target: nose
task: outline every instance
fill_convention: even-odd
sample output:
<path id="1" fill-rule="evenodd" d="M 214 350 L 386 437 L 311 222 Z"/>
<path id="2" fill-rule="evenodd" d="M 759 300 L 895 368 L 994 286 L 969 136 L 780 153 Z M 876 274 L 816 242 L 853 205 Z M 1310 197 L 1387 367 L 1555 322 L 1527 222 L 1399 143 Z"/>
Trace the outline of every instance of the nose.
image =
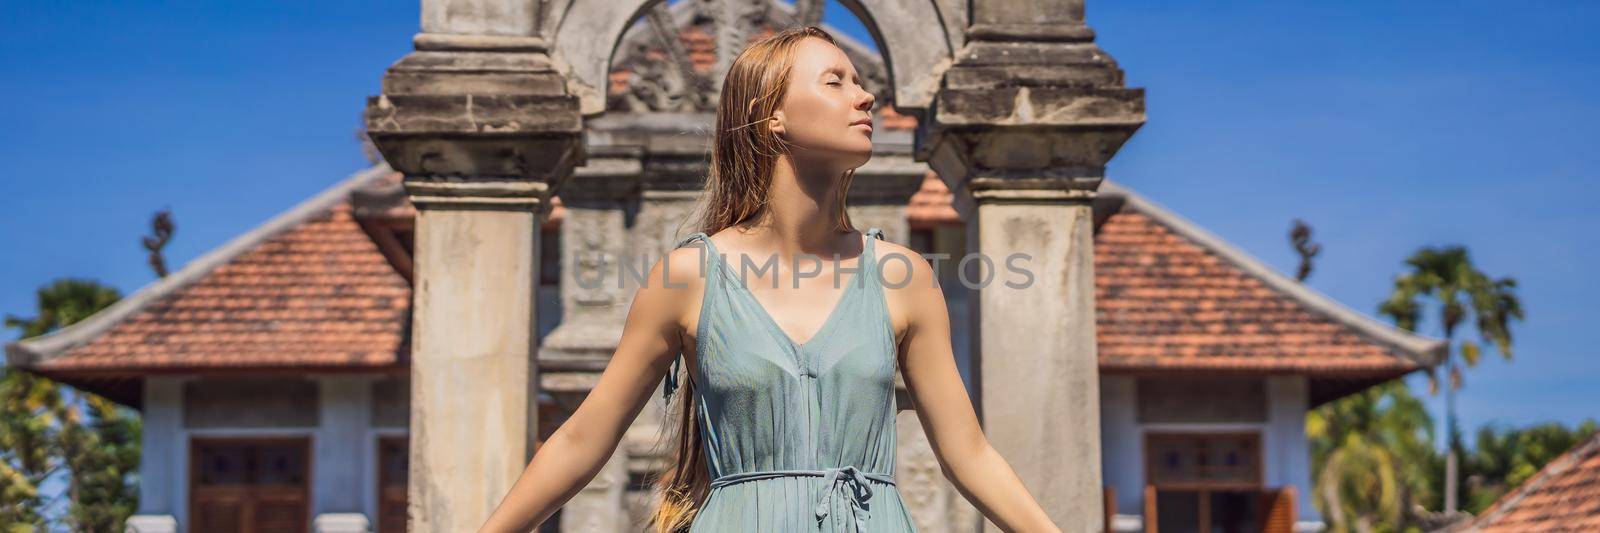
<path id="1" fill-rule="evenodd" d="M 861 93 L 856 102 L 856 108 L 865 111 L 871 110 L 875 102 L 875 95 L 858 86 L 858 89 Z"/>

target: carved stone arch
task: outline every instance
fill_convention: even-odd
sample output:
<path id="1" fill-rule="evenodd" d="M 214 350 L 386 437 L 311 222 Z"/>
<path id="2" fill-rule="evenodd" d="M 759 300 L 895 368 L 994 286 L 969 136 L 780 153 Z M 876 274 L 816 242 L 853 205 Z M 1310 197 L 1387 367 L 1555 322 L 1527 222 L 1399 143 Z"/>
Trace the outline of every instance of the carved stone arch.
<path id="1" fill-rule="evenodd" d="M 927 108 L 938 88 L 940 78 L 950 63 L 961 33 L 958 25 L 952 32 L 952 25 L 965 19 L 950 12 L 953 2 L 937 0 L 841 0 L 842 4 L 859 18 L 877 40 L 897 107 L 904 111 Z M 571 90 L 580 97 L 580 111 L 588 117 L 605 111 L 606 87 L 614 53 L 630 27 L 660 0 L 614 0 L 603 2 L 570 2 L 553 7 L 546 28 L 556 63 L 567 75 Z"/>
<path id="2" fill-rule="evenodd" d="M 729 17 L 728 3 L 717 0 L 684 0 L 663 9 L 657 3 L 643 19 L 626 30 L 612 57 L 606 112 L 695 112 L 714 113 L 720 90 L 716 83 L 733 58 L 723 55 L 722 49 L 737 49 L 737 43 L 722 47 L 719 42 L 740 43 L 754 39 L 768 31 L 799 25 L 805 18 L 795 5 L 779 0 L 744 0 L 737 15 Z M 864 87 L 885 104 L 892 100 L 887 70 L 879 50 L 827 24 L 818 24 L 834 35 L 836 42 L 859 71 Z M 717 26 L 725 20 L 737 25 L 725 31 Z"/>

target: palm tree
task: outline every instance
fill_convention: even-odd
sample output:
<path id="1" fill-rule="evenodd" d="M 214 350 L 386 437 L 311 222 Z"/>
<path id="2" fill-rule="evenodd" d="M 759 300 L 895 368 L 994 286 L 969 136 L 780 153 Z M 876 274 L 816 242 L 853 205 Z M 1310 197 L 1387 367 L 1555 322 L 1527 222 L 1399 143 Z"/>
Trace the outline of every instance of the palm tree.
<path id="1" fill-rule="evenodd" d="M 68 475 L 69 518 L 74 531 L 116 531 L 131 512 L 136 496 L 130 478 L 138 463 L 139 419 L 108 400 L 86 393 L 70 392 L 55 382 L 25 371 L 6 369 L 0 376 L 0 503 L 0 530 L 46 526 L 41 510 L 50 505 L 38 488 L 44 480 L 64 470 Z M 118 290 L 91 280 L 61 279 L 37 291 L 37 316 L 29 318 L 7 315 L 4 326 L 20 329 L 23 338 L 41 335 L 84 319 L 121 299 Z"/>
<path id="2" fill-rule="evenodd" d="M 1306 428 L 1312 450 L 1316 501 L 1335 532 L 1403 531 L 1411 520 L 1410 510 L 1432 497 L 1430 473 L 1436 461 L 1432 443 L 1433 422 L 1425 407 L 1401 381 L 1391 381 L 1330 403 L 1308 413 Z"/>
<path id="3" fill-rule="evenodd" d="M 1509 277 L 1493 279 L 1476 268 L 1464 247 L 1456 245 L 1441 248 L 1423 247 L 1404 262 L 1411 270 L 1395 278 L 1393 291 L 1388 299 L 1379 306 L 1379 313 L 1392 318 L 1399 328 L 1414 332 L 1422 318 L 1423 298 L 1430 298 L 1436 302 L 1445 339 L 1453 345 L 1457 327 L 1470 320 L 1484 343 L 1493 344 L 1506 361 L 1512 358 L 1511 320 L 1525 318 L 1520 301 L 1514 293 L 1516 281 Z M 1464 384 L 1456 353 L 1469 369 L 1478 363 L 1482 349 L 1479 343 L 1464 339 L 1453 349 L 1447 349 L 1443 363 L 1449 382 L 1445 388 L 1447 451 L 1445 469 L 1444 512 L 1453 514 L 1458 508 L 1458 459 L 1461 448 L 1453 393 Z M 1430 368 L 1429 372 L 1430 394 L 1439 391 L 1439 376 Z"/>

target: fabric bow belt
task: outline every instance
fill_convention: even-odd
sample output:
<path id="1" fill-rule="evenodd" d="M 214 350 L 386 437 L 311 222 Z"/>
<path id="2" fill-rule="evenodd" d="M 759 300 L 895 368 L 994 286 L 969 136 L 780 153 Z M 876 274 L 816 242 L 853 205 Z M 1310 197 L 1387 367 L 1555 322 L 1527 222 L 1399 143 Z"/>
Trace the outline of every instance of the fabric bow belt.
<path id="1" fill-rule="evenodd" d="M 846 499 L 851 509 L 857 531 L 865 530 L 869 514 L 866 504 L 872 497 L 872 490 L 867 480 L 876 480 L 893 486 L 894 478 L 886 474 L 864 472 L 852 465 L 818 470 L 775 470 L 747 472 L 722 476 L 711 483 L 712 489 L 740 482 L 781 477 L 804 476 L 818 476 L 823 478 L 823 485 L 816 497 L 815 516 L 819 521 L 830 516 L 836 494 Z M 833 515 L 834 531 L 844 531 L 844 517 Z"/>

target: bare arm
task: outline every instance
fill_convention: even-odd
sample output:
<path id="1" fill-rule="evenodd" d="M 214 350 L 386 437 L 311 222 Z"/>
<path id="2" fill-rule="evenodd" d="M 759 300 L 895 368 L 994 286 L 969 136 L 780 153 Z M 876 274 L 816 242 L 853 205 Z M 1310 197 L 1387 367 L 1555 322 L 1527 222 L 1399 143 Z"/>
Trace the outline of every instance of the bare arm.
<path id="1" fill-rule="evenodd" d="M 545 521 L 593 479 L 615 451 L 623 435 L 645 405 L 681 348 L 679 317 L 683 314 L 687 291 L 704 284 L 693 280 L 698 277 L 696 250 L 681 247 L 654 265 L 644 286 L 635 293 L 618 347 L 594 388 L 575 411 L 541 447 L 479 532 L 528 532 Z M 670 263 L 671 285 L 664 283 L 663 265 Z"/>
<path id="2" fill-rule="evenodd" d="M 908 249 L 897 248 L 895 252 L 908 254 L 911 272 L 906 272 L 907 261 L 893 260 L 882 262 L 886 283 L 898 283 L 910 277 L 910 283 L 892 291 L 900 309 L 906 309 L 906 324 L 899 355 L 902 373 L 921 422 L 946 478 L 989 519 L 1006 531 L 1060 532 L 1008 463 L 991 446 L 981 428 L 953 356 L 948 310 L 931 265 Z"/>

